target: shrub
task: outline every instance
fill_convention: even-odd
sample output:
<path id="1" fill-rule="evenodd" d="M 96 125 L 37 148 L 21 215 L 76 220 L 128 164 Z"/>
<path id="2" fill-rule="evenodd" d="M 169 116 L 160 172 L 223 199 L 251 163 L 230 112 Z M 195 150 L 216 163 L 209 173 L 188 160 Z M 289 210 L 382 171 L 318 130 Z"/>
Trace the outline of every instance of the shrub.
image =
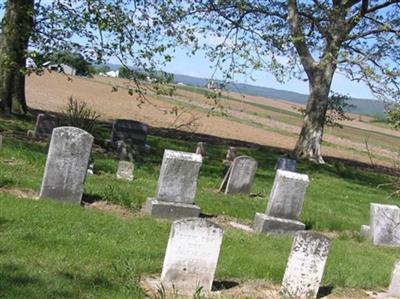
<path id="1" fill-rule="evenodd" d="M 77 100 L 71 96 L 68 100 L 67 106 L 63 112 L 63 115 L 68 125 L 80 128 L 92 134 L 96 127 L 96 122 L 100 116 L 94 109 L 89 106 L 86 102 Z"/>

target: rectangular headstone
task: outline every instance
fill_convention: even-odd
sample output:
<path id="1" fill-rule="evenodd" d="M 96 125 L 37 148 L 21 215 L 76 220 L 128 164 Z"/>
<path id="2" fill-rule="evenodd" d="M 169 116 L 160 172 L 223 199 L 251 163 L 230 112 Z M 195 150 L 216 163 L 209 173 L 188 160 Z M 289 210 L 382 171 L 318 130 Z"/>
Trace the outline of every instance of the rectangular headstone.
<path id="1" fill-rule="evenodd" d="M 33 133 L 34 137 L 45 138 L 51 137 L 53 129 L 60 126 L 61 124 L 61 120 L 53 116 L 45 114 L 38 114 L 37 117 L 34 131 Z"/>
<path id="2" fill-rule="evenodd" d="M 309 183 L 308 175 L 291 172 L 292 171 L 277 170 L 272 189 L 270 195 L 266 212 L 268 216 L 294 220 L 299 221 L 304 201 L 305 193 Z"/>
<path id="3" fill-rule="evenodd" d="M 126 143 L 140 145 L 144 146 L 146 144 L 146 140 L 148 132 L 148 125 L 137 121 L 131 120 L 122 119 L 118 119 L 113 121 L 111 137 L 111 142 L 123 141 Z"/>
<path id="4" fill-rule="evenodd" d="M 164 201 L 189 204 L 194 204 L 195 197 L 197 186 L 197 180 L 200 168 L 202 164 L 202 156 L 197 154 L 170 150 L 165 150 L 162 162 L 156 193 L 156 199 L 160 201 Z"/>
<path id="5" fill-rule="evenodd" d="M 40 198 L 48 198 L 70 202 L 80 202 L 83 194 L 84 186 L 93 140 L 93 136 L 81 129 L 73 127 L 59 127 L 54 129 L 51 139 L 43 178 L 40 193 Z"/>
<path id="6" fill-rule="evenodd" d="M 370 208 L 370 232 L 373 244 L 378 245 L 400 245 L 400 207 L 393 205 L 388 205 L 371 203 Z"/>
<path id="7" fill-rule="evenodd" d="M 180 295 L 193 295 L 200 286 L 203 291 L 207 292 L 211 291 L 212 285 L 217 264 L 224 231 L 220 227 L 208 220 L 197 218 L 187 218 L 173 222 L 167 247 L 161 277 L 161 281 L 164 286 L 169 289 L 173 287 L 177 290 Z"/>
<path id="8" fill-rule="evenodd" d="M 284 170 L 289 171 L 296 172 L 296 169 L 297 161 L 293 159 L 283 158 L 278 158 L 276 166 L 276 169 Z"/>
<path id="9" fill-rule="evenodd" d="M 400 298 L 400 260 L 397 260 L 395 263 L 394 269 L 392 273 L 391 282 L 389 287 L 388 294 L 390 297 L 399 298 Z"/>
<path id="10" fill-rule="evenodd" d="M 281 296 L 284 298 L 292 298 L 303 299 L 316 298 L 324 270 L 331 242 L 330 239 L 321 234 L 303 231 L 305 232 L 298 232 L 295 236 L 281 286 Z"/>
<path id="11" fill-rule="evenodd" d="M 133 179 L 134 164 L 132 162 L 126 161 L 119 161 L 117 172 L 117 178 L 120 179 L 130 181 L 134 180 Z"/>
<path id="12" fill-rule="evenodd" d="M 222 184 L 225 188 L 225 194 L 235 194 L 239 193 L 246 194 L 250 193 L 251 188 L 253 181 L 257 168 L 257 161 L 250 157 L 246 156 L 240 156 L 235 158 L 229 170 L 228 169 L 229 175 L 226 184 Z"/>

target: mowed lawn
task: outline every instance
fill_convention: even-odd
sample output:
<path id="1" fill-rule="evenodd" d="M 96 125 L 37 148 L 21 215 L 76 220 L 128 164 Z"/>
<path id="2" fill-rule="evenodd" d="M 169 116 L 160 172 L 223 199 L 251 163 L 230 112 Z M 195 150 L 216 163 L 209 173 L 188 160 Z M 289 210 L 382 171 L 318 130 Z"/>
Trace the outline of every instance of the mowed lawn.
<path id="1" fill-rule="evenodd" d="M 46 158 L 46 144 L 28 140 L 24 137 L 27 129 L 33 127 L 33 123 L 25 120 L 0 120 L 0 131 L 3 136 L 3 147 L 0 153 L 0 298 L 141 298 L 145 295 L 138 282 L 145 276 L 160 274 L 170 227 L 171 221 L 151 219 L 139 212 L 147 197 L 154 195 L 164 148 L 194 152 L 195 143 L 150 136 L 148 141 L 152 148 L 151 153 L 135 163 L 135 180 L 131 183 L 117 180 L 115 175 L 118 161 L 115 157 L 102 153 L 98 147 L 94 148 L 95 175 L 87 178 L 84 197 L 88 200 L 103 200 L 122 206 L 130 212 L 130 216 L 120 216 L 75 205 L 43 200 L 32 200 L 21 196 L 39 191 Z M 309 229 L 324 232 L 333 238 L 333 243 L 329 256 L 322 284 L 333 287 L 333 293 L 339 293 L 348 288 L 379 290 L 388 286 L 394 261 L 400 257 L 400 249 L 374 246 L 359 237 L 360 225 L 369 223 L 369 202 L 397 204 L 399 197 L 387 197 L 394 191 L 390 186 L 376 187 L 389 182 L 391 178 L 385 175 L 357 170 L 342 164 L 319 166 L 301 162 L 297 170 L 310 176 L 310 182 L 301 219 Z M 275 173 L 274 166 L 278 153 L 247 148 L 238 148 L 239 154 L 252 156 L 258 161 L 259 165 L 252 191 L 255 196 L 228 196 L 216 193 L 225 171 L 222 161 L 226 151 L 226 146 L 208 144 L 208 157 L 204 160 L 199 179 L 196 202 L 211 221 L 218 215 L 246 224 L 252 224 L 255 212 L 264 212 Z M 293 238 L 250 234 L 227 227 L 225 233 L 215 280 L 244 283 L 254 280 L 263 280 L 279 285 L 283 275 Z"/>

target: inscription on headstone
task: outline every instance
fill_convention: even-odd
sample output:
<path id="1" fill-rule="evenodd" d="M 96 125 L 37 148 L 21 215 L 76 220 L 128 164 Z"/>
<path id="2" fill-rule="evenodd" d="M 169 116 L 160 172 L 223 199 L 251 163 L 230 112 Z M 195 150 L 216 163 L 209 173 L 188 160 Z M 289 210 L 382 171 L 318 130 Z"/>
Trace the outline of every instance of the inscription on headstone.
<path id="1" fill-rule="evenodd" d="M 223 230 L 215 224 L 205 219 L 193 218 L 187 218 L 181 220 L 175 221 L 172 226 L 165 256 L 161 277 L 161 282 L 165 287 L 170 289 L 174 287 L 180 294 L 193 295 L 200 286 L 205 292 L 211 291 L 213 281 L 218 259 L 223 236 Z"/>
<path id="2" fill-rule="evenodd" d="M 387 205 L 371 203 L 370 208 L 370 232 L 373 244 L 378 245 L 391 245 L 400 246 L 400 207 L 393 205 Z"/>
<path id="3" fill-rule="evenodd" d="M 120 179 L 128 181 L 132 181 L 134 177 L 133 174 L 134 169 L 134 165 L 132 162 L 126 161 L 120 161 L 118 165 L 117 176 L 118 179 Z"/>
<path id="4" fill-rule="evenodd" d="M 298 232 L 295 237 L 293 242 L 291 251 L 283 279 L 281 289 L 281 296 L 284 298 L 294 298 L 303 299 L 316 298 L 328 255 L 331 241 L 330 239 L 320 234 L 312 232 Z"/>
<path id="5" fill-rule="evenodd" d="M 257 168 L 257 161 L 250 157 L 246 156 L 240 156 L 235 158 L 222 183 L 219 191 L 224 191 L 225 194 L 235 194 L 240 193 L 245 194 L 250 193 L 251 188 L 253 181 Z"/>
<path id="6" fill-rule="evenodd" d="M 93 141 L 93 136 L 81 129 L 73 127 L 59 127 L 54 129 L 51 139 L 43 178 L 40 193 L 40 198 L 49 198 L 64 201 L 80 203 L 84 188 L 84 184 Z"/>
<path id="7" fill-rule="evenodd" d="M 156 192 L 156 198 L 159 200 L 192 204 L 194 203 L 197 186 L 197 180 L 200 168 L 202 164 L 202 159 L 201 155 L 191 153 L 168 150 L 165 149 Z"/>
<path id="8" fill-rule="evenodd" d="M 300 216 L 303 206 L 305 193 L 309 183 L 309 179 L 307 175 L 295 173 L 290 171 L 277 170 L 275 178 L 269 199 L 266 214 L 270 216 L 294 220 L 300 220 Z"/>

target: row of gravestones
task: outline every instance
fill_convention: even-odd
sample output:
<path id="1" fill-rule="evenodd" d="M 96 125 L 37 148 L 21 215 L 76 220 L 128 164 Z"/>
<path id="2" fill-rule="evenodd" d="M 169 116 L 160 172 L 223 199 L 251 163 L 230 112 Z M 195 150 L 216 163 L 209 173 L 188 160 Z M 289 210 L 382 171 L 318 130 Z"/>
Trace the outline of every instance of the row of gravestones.
<path id="1" fill-rule="evenodd" d="M 255 230 L 259 232 L 272 233 L 297 233 L 289 260 L 282 286 L 282 293 L 304 292 L 315 293 L 315 285 L 319 285 L 330 243 L 328 239 L 316 233 L 302 231 L 305 227 L 299 220 L 304 200 L 305 192 L 309 182 L 308 175 L 278 169 L 276 175 L 265 215 L 257 213 L 255 219 Z M 53 130 L 40 193 L 40 198 L 50 198 L 74 202 L 80 202 L 82 197 L 87 165 L 90 155 L 93 138 L 90 134 L 80 129 L 72 127 L 59 127 Z M 154 217 L 175 219 L 193 217 L 199 217 L 200 209 L 194 202 L 197 186 L 197 178 L 202 162 L 202 156 L 198 154 L 165 150 L 159 176 L 155 198 L 149 198 L 144 209 Z M 371 228 L 369 234 L 373 239 L 375 244 L 386 244 L 390 240 L 389 244 L 399 245 L 399 208 L 394 206 L 389 209 L 384 205 L 371 204 Z M 176 285 L 180 283 L 180 279 L 171 282 L 167 277 L 179 277 L 179 275 L 167 275 L 169 263 L 180 266 L 179 271 L 189 272 L 187 265 L 201 256 L 218 256 L 220 246 L 213 254 L 194 253 L 194 257 L 190 256 L 191 250 L 183 250 L 183 254 L 189 254 L 188 260 L 175 260 L 175 254 L 179 257 L 181 253 L 174 249 L 167 249 L 166 259 L 163 270 L 162 279 L 164 283 L 170 282 Z M 183 234 L 189 239 L 175 246 L 199 246 L 198 242 L 190 243 L 191 238 L 196 241 L 199 237 L 196 226 L 201 227 L 205 220 L 197 219 L 191 219 L 189 227 L 183 226 L 190 231 Z M 239 168 L 240 163 L 234 161 L 232 165 L 229 176 L 234 183 L 235 177 L 248 176 L 254 176 L 254 171 L 244 171 Z M 184 276 L 198 279 L 199 275 L 197 266 L 193 266 L 190 271 L 194 271 L 192 276 Z M 312 281 L 302 281 L 305 277 L 303 271 L 314 274 Z M 381 242 L 375 241 L 380 234 L 390 235 L 390 239 L 380 238 Z M 207 222 L 206 226 L 215 228 L 214 224 Z M 310 265 L 317 266 L 313 271 L 309 271 Z M 386 220 L 389 216 L 391 223 L 389 228 Z M 200 235 L 200 239 L 204 241 L 208 238 Z M 213 271 L 207 270 L 208 275 L 213 275 Z M 253 162 L 249 157 L 245 159 L 239 159 Z M 178 220 L 178 225 L 187 222 Z M 176 235 L 172 230 L 171 238 Z M 241 166 L 247 169 L 246 163 Z M 201 262 L 200 268 L 204 266 Z"/>
<path id="2" fill-rule="evenodd" d="M 118 119 L 113 121 L 112 126 L 110 139 L 106 140 L 105 143 L 107 149 L 116 151 L 119 155 L 121 160 L 133 161 L 135 155 L 139 152 L 145 152 L 149 150 L 149 146 L 146 142 L 149 127 L 145 124 L 134 120 Z M 55 128 L 69 125 L 67 120 L 59 117 L 47 114 L 38 114 L 34 130 L 29 130 L 27 133 L 29 137 L 36 138 L 49 138 L 52 134 L 53 129 Z"/>
<path id="3" fill-rule="evenodd" d="M 80 129 L 72 127 L 59 127 L 54 129 L 50 144 L 40 193 L 40 197 L 53 198 L 67 201 L 80 202 L 82 197 L 87 167 L 94 138 L 88 133 Z M 145 210 L 154 217 L 176 219 L 190 217 L 199 217 L 200 209 L 195 203 L 198 175 L 203 160 L 201 155 L 197 154 L 165 150 L 160 171 L 155 197 L 147 200 Z M 256 232 L 273 233 L 292 233 L 305 229 L 305 225 L 299 221 L 304 201 L 305 193 L 309 183 L 308 175 L 278 169 L 275 178 L 265 214 L 256 213 L 254 223 Z M 372 239 L 373 243 L 377 245 L 400 245 L 400 208 L 392 205 L 371 204 L 371 225 L 362 227 L 362 234 Z M 236 157 L 228 171 L 225 190 L 238 191 L 249 190 L 254 176 L 257 163 L 251 157 Z M 122 161 L 119 166 L 117 176 L 132 179 L 133 164 Z"/>

